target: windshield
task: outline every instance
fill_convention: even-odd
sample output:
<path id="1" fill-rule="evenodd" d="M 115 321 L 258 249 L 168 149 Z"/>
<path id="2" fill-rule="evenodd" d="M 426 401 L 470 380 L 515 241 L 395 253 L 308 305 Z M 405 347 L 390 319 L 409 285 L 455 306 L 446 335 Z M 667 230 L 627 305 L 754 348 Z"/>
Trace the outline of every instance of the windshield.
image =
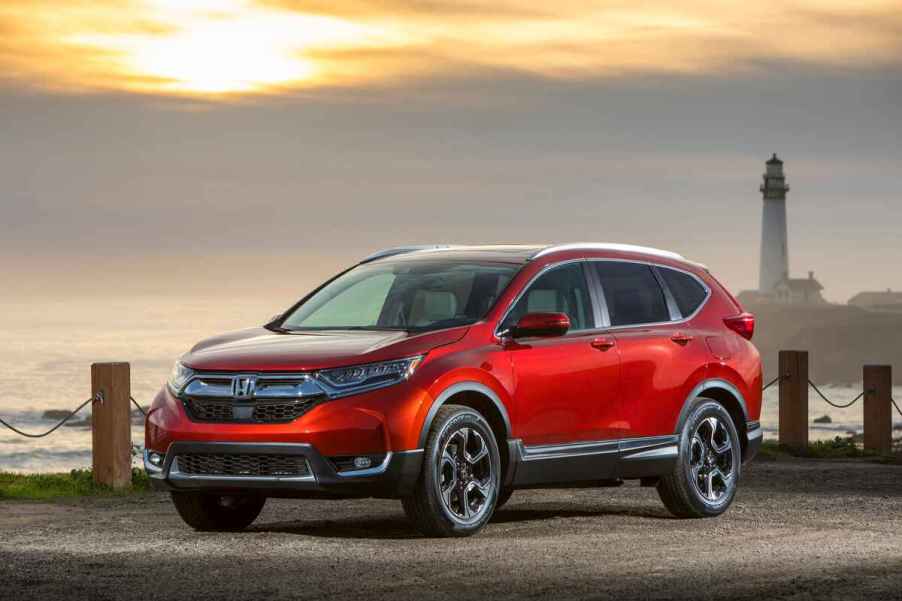
<path id="1" fill-rule="evenodd" d="M 515 274 L 519 266 L 501 263 L 488 263 L 428 261 L 405 262 L 367 264 L 356 267 L 326 285 L 285 318 L 281 325 L 284 330 L 362 329 L 432 330 L 474 323 L 484 317 Z"/>

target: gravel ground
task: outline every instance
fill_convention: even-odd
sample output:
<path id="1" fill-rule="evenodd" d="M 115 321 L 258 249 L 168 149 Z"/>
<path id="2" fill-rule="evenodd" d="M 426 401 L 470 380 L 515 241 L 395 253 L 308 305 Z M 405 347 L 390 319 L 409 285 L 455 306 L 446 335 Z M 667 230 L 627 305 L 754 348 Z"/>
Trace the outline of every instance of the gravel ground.
<path id="1" fill-rule="evenodd" d="M 615 489 L 519 491 L 480 536 L 456 540 L 424 539 L 408 527 L 398 502 L 370 500 L 338 501 L 271 501 L 248 532 L 229 534 L 195 533 L 183 525 L 165 495 L 52 503 L 0 503 L 0 590 L 4 599 L 167 599 L 409 598 L 502 599 L 542 598 L 645 599 L 902 599 L 902 466 L 792 460 L 748 465 L 736 500 L 726 516 L 705 520 L 670 519 L 653 490 L 630 485 Z"/>

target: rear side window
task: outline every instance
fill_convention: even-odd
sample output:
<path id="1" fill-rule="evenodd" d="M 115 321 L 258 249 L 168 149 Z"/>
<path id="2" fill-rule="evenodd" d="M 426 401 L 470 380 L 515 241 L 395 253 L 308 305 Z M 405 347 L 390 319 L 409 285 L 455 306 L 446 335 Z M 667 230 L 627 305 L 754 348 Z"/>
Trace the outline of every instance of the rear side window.
<path id="1" fill-rule="evenodd" d="M 591 319 L 591 303 L 581 263 L 572 263 L 549 270 L 534 281 L 516 303 L 502 325 L 502 329 L 512 328 L 526 313 L 540 313 L 549 312 L 566 314 L 571 322 L 570 331 L 590 329 L 595 326 Z"/>
<path id="2" fill-rule="evenodd" d="M 644 264 L 610 261 L 593 261 L 592 264 L 598 275 L 602 286 L 612 326 L 630 325 L 663 322 L 670 321 L 670 315 L 663 291 L 650 266 Z"/>
<path id="3" fill-rule="evenodd" d="M 695 312 L 705 299 L 707 295 L 706 289 L 693 277 L 688 274 L 668 268 L 658 267 L 659 272 L 674 298 L 683 317 L 687 317 Z"/>

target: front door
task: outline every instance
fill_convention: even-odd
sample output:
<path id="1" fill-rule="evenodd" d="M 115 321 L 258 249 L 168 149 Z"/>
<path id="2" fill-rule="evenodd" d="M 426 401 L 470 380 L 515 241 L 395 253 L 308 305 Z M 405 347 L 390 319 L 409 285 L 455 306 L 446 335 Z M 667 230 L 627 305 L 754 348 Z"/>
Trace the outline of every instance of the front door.
<path id="1" fill-rule="evenodd" d="M 619 372 L 620 368 L 619 349 L 597 331 L 590 293 L 587 286 L 583 262 L 571 262 L 550 269 L 538 277 L 521 296 L 505 319 L 502 328 L 511 327 L 526 313 L 555 312 L 568 314 L 572 327 L 565 336 L 547 338 L 526 338 L 508 342 L 505 348 L 513 367 L 515 382 L 513 398 L 514 404 L 513 436 L 522 440 L 524 447 L 555 445 L 562 447 L 561 453 L 567 454 L 567 445 L 614 439 L 620 435 Z"/>

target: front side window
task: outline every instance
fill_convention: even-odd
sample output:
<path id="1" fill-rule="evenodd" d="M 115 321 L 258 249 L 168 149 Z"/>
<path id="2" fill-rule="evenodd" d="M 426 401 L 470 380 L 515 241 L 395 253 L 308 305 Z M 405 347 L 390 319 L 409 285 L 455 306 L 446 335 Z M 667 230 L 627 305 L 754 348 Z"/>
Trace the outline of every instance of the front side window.
<path id="1" fill-rule="evenodd" d="M 590 299 L 581 263 L 572 263 L 549 270 L 534 281 L 516 303 L 501 326 L 502 330 L 512 327 L 527 313 L 565 313 L 571 321 L 570 331 L 590 329 L 594 326 L 591 320 L 592 311 Z"/>
<path id="2" fill-rule="evenodd" d="M 686 273 L 663 267 L 658 267 L 658 271 L 669 289 L 683 317 L 687 317 L 693 314 L 703 302 L 707 296 L 707 290 L 697 279 Z"/>
<path id="3" fill-rule="evenodd" d="M 501 263 L 424 261 L 377 262 L 356 267 L 326 285 L 285 318 L 280 327 L 286 330 L 368 329 L 426 331 L 475 323 L 484 317 L 515 274 L 518 266 Z"/>
<path id="4" fill-rule="evenodd" d="M 650 266 L 645 264 L 613 261 L 594 261 L 592 264 L 600 279 L 612 326 L 632 325 L 664 322 L 671 321 L 665 295 Z"/>

